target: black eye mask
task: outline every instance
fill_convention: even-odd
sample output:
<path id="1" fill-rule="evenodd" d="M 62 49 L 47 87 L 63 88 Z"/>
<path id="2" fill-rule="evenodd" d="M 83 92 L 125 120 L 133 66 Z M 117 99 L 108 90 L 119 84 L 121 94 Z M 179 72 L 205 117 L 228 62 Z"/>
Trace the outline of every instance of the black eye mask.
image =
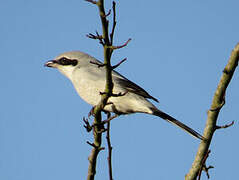
<path id="1" fill-rule="evenodd" d="M 65 57 L 60 58 L 58 61 L 57 59 L 58 64 L 65 65 L 69 65 L 76 66 L 78 62 L 77 60 L 73 59 L 69 59 Z"/>

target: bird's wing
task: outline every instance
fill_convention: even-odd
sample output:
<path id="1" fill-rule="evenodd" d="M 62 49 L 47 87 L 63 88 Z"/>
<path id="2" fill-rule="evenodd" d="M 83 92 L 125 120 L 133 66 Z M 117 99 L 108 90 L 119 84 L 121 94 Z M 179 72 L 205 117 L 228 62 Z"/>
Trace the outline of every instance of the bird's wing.
<path id="1" fill-rule="evenodd" d="M 152 99 L 157 102 L 159 102 L 159 101 L 148 93 L 142 88 L 136 84 L 126 78 L 117 72 L 115 71 L 114 70 L 112 74 L 113 78 L 113 82 L 114 80 L 116 84 L 118 84 L 129 92 L 133 92 L 133 93 L 137 94 L 146 98 Z"/>

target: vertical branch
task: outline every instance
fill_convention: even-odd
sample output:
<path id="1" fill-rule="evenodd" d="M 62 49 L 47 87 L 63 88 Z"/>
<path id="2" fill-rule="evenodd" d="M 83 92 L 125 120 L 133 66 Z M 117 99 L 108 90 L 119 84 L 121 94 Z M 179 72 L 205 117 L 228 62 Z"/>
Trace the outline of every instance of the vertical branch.
<path id="1" fill-rule="evenodd" d="M 114 33 L 116 25 L 116 13 L 115 6 L 116 4 L 113 0 L 113 7 L 112 5 L 113 13 L 113 24 L 112 31 L 110 35 L 110 39 L 111 45 L 113 45 L 113 41 Z"/>
<path id="2" fill-rule="evenodd" d="M 221 109 L 225 103 L 225 97 L 226 89 L 228 86 L 231 80 L 235 70 L 238 64 L 239 58 L 239 44 L 237 44 L 231 54 L 231 56 L 224 70 L 216 91 L 214 95 L 210 110 L 208 111 L 208 115 L 206 125 L 203 136 L 208 140 L 206 141 L 201 141 L 194 161 L 190 170 L 186 176 L 185 177 L 186 180 L 195 180 L 198 175 L 201 168 L 204 164 L 203 165 L 203 160 L 207 153 L 215 130 L 219 129 L 217 125 L 217 118 Z"/>
<path id="3" fill-rule="evenodd" d="M 104 4 L 104 0 L 99 0 L 97 3 L 100 15 L 101 22 L 102 26 L 102 36 L 104 40 L 104 45 L 103 43 L 104 51 L 104 62 L 106 70 L 106 80 L 105 93 L 102 97 L 102 101 L 104 105 L 105 106 L 109 97 L 112 95 L 113 86 L 112 75 L 111 61 L 110 61 L 113 50 L 113 49 L 110 48 L 111 44 L 109 38 L 108 28 L 109 22 L 106 18 L 107 17 L 105 13 Z"/>
<path id="4" fill-rule="evenodd" d="M 109 180 L 113 180 L 112 169 L 112 149 L 110 137 L 110 122 L 111 121 L 107 122 L 107 132 L 106 136 L 108 148 L 108 159 L 107 157 L 108 162 L 109 178 Z M 108 119 L 110 119 L 110 113 L 108 113 L 107 118 Z"/>
<path id="5" fill-rule="evenodd" d="M 101 112 L 106 104 L 108 99 L 112 93 L 113 86 L 111 70 L 111 65 L 110 60 L 112 52 L 111 51 L 108 47 L 110 45 L 109 41 L 108 28 L 108 21 L 106 18 L 104 6 L 104 0 L 103 0 L 96 1 L 88 1 L 90 2 L 97 5 L 99 10 L 100 17 L 102 25 L 102 31 L 103 33 L 102 38 L 104 43 L 102 44 L 104 48 L 104 62 L 106 69 L 106 80 L 105 93 L 102 95 L 101 100 L 98 105 L 94 107 L 94 116 L 95 114 L 94 123 L 94 127 L 95 127 L 93 132 L 94 134 L 94 144 L 93 148 L 89 157 L 89 163 L 87 180 L 93 180 L 96 173 L 96 169 L 97 157 L 100 151 L 101 147 L 103 128 L 104 130 L 102 123 Z"/>
<path id="6" fill-rule="evenodd" d="M 102 26 L 102 35 L 100 35 L 96 31 L 96 35 L 90 34 L 86 36 L 93 39 L 98 39 L 101 45 L 102 43 L 104 50 L 104 63 L 103 65 L 106 71 L 106 80 L 105 89 L 103 93 L 101 93 L 101 100 L 98 104 L 98 105 L 94 107 L 94 116 L 95 116 L 93 125 L 94 143 L 92 144 L 89 143 L 93 148 L 89 157 L 89 161 L 88 174 L 87 180 L 93 180 L 96 173 L 96 167 L 97 157 L 99 153 L 103 148 L 101 146 L 102 138 L 102 134 L 104 131 L 104 126 L 102 122 L 101 113 L 107 103 L 108 99 L 112 96 L 116 96 L 113 93 L 113 86 L 114 86 L 112 78 L 112 69 L 118 66 L 119 65 L 112 67 L 111 64 L 111 56 L 114 50 L 117 49 L 121 48 L 127 45 L 129 41 L 127 41 L 127 43 L 122 46 L 118 46 L 114 47 L 113 44 L 113 40 L 114 32 L 116 24 L 115 17 L 115 2 L 113 2 L 113 27 L 111 33 L 109 37 L 108 25 L 109 27 L 109 21 L 107 20 L 107 16 L 109 15 L 111 11 L 109 11 L 109 13 L 105 14 L 104 4 L 104 0 L 100 0 L 96 1 L 92 0 L 85 0 L 95 5 L 97 5 L 99 12 L 100 17 Z M 110 122 L 107 122 L 107 139 L 109 150 L 109 163 L 110 179 L 112 179 L 111 155 L 112 149 L 109 137 Z"/>
<path id="7" fill-rule="evenodd" d="M 94 125 L 93 131 L 94 139 L 94 143 L 92 144 L 89 143 L 92 147 L 91 153 L 88 159 L 89 161 L 88 173 L 87 180 L 94 180 L 94 177 L 96 173 L 96 164 L 98 155 L 101 150 L 103 150 L 102 146 L 101 148 L 102 138 L 102 133 L 103 128 L 101 124 L 101 120 L 102 120 L 101 116 L 101 112 L 99 108 L 97 108 L 96 111 L 97 113 L 95 114 Z"/>

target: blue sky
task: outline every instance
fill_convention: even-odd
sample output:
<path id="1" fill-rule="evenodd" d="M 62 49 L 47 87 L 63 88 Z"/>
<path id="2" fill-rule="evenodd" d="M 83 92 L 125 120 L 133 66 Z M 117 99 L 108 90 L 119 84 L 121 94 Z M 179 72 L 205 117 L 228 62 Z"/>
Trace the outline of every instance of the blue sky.
<path id="1" fill-rule="evenodd" d="M 68 179 L 77 180 L 86 178 L 88 165 L 88 157 L 91 147 L 85 143 L 92 140 L 92 135 L 87 133 L 83 127 L 82 118 L 87 115 L 91 107 L 78 96 L 69 80 L 53 69 L 43 67 L 44 63 L 62 52 L 73 50 L 81 50 L 99 59 L 103 57 L 102 47 L 94 40 L 88 39 L 85 35 L 101 29 L 97 8 L 82 0 L 55 1 L 20 0 L 16 1 L 1 1 L 0 5 L 1 37 L 0 47 L 1 51 L 0 92 L 0 180 L 50 180 L 54 179 L 63 180 Z M 178 1 L 174 0 L 164 1 L 130 1 L 122 0 L 117 2 L 117 23 L 115 41 L 116 45 L 122 44 L 129 38 L 133 39 L 126 48 L 114 52 L 112 60 L 113 65 L 126 56 L 128 60 L 117 69 L 121 73 L 141 86 L 160 101 L 158 107 L 201 133 L 204 129 L 206 118 L 206 113 L 210 106 L 213 95 L 225 65 L 234 46 L 239 42 L 238 1 L 234 0 L 192 1 L 188 0 Z M 198 140 L 193 138 L 181 130 L 156 117 L 142 114 L 137 114 L 121 117 L 112 121 L 113 171 L 114 179 L 183 179 L 192 164 L 199 144 Z M 239 159 L 238 130 L 239 74 L 237 70 L 227 91 L 226 98 L 226 104 L 223 108 L 218 119 L 219 126 L 235 120 L 235 125 L 229 129 L 216 132 L 211 145 L 211 153 L 207 163 L 216 167 L 210 171 L 212 179 L 236 179 Z M 107 151 L 100 152 L 96 179 L 107 179 Z M 106 0 L 106 8 L 111 7 L 111 2 Z M 207 179 L 204 173 L 201 179 Z"/>

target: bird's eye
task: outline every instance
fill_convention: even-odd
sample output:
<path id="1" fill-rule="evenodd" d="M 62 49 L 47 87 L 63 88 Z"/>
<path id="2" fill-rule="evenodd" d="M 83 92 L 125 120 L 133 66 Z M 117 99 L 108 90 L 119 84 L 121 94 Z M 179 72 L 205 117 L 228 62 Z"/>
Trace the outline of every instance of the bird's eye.
<path id="1" fill-rule="evenodd" d="M 78 62 L 77 60 L 73 59 L 71 63 L 74 67 L 75 66 L 79 63 Z"/>
<path id="2" fill-rule="evenodd" d="M 58 60 L 59 64 L 64 65 L 71 65 L 76 66 L 77 64 L 77 60 L 72 59 L 74 60 L 72 60 L 65 57 L 63 57 Z"/>
<path id="3" fill-rule="evenodd" d="M 68 65 L 69 64 L 69 60 L 67 58 L 63 57 L 58 60 L 59 64 L 64 65 Z"/>

